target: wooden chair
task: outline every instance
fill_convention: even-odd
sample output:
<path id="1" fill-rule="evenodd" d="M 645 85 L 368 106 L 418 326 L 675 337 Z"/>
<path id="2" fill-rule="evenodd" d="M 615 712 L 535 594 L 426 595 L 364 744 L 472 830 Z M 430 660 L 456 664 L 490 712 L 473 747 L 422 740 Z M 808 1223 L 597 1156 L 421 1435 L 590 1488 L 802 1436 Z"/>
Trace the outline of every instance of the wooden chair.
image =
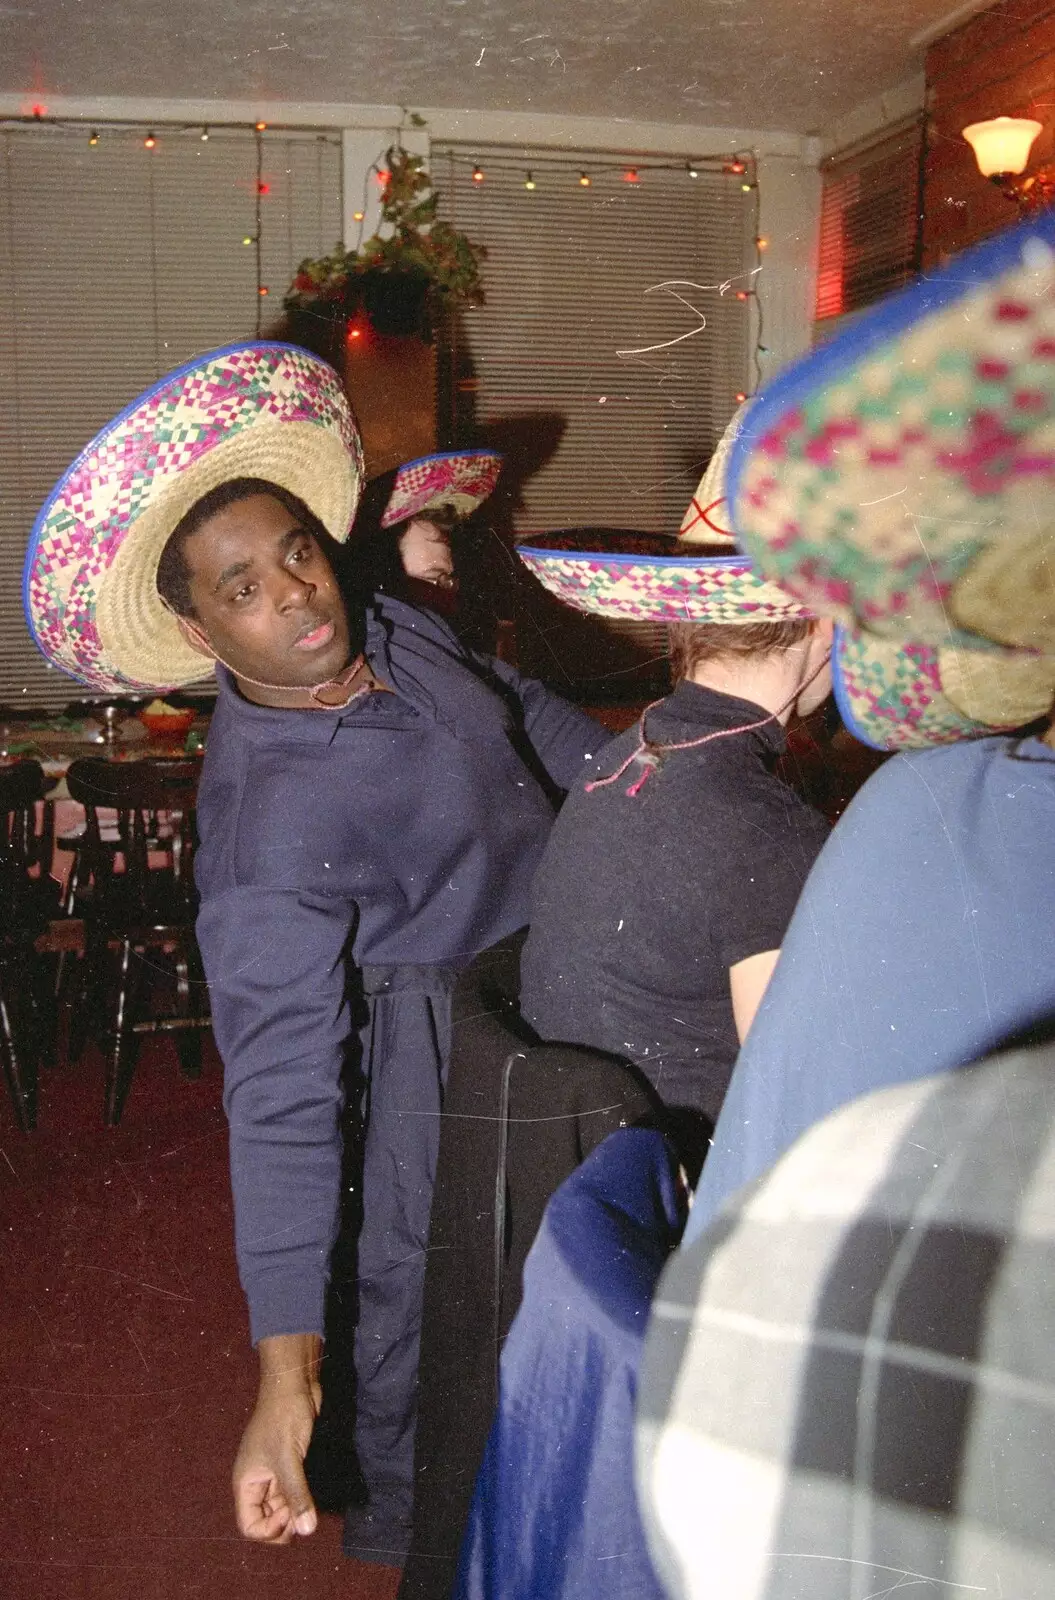
<path id="1" fill-rule="evenodd" d="M 172 1033 L 184 1076 L 195 1078 L 201 1071 L 201 1032 L 210 1026 L 203 969 L 193 930 L 197 906 L 193 880 L 195 837 L 194 809 L 200 762 L 152 759 L 121 763 L 86 757 L 73 763 L 66 774 L 69 796 L 84 807 L 83 861 L 77 907 L 85 922 L 86 1003 L 83 1007 L 81 1029 L 94 1027 L 107 1056 L 103 1120 L 110 1126 L 118 1123 L 133 1072 L 138 1041 L 145 1033 Z M 151 977 L 163 970 L 161 957 L 171 956 L 176 995 L 172 1011 L 151 1014 Z M 101 820 L 100 812 L 114 812 L 119 848 L 103 835 L 114 823 Z M 117 951 L 116 971 L 111 973 L 111 951 Z"/>
<path id="2" fill-rule="evenodd" d="M 58 913 L 58 887 L 49 876 L 52 843 L 49 807 L 38 813 L 38 805 L 45 797 L 48 779 L 36 761 L 22 760 L 0 767 L 0 1058 L 19 1126 L 28 1132 L 36 1125 L 38 1065 L 53 1056 L 55 1007 L 51 995 L 51 977 L 46 964 L 47 935 Z"/>

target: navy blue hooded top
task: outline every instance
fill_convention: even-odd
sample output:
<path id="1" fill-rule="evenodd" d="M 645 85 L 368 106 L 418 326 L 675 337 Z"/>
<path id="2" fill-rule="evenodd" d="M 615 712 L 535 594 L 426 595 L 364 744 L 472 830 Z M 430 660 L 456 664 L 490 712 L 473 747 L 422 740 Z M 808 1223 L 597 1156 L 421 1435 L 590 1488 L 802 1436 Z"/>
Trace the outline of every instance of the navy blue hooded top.
<path id="1" fill-rule="evenodd" d="M 239 1269 L 249 1302 L 253 1337 L 322 1330 L 323 1297 L 337 1217 L 340 1164 L 341 1071 L 353 1026 L 346 991 L 348 958 L 360 965 L 459 965 L 527 922 L 530 885 L 555 813 L 546 785 L 567 790 L 609 736 L 587 716 L 502 663 L 470 656 L 440 618 L 386 596 L 375 602 L 368 620 L 366 652 L 377 676 L 396 692 L 372 692 L 339 711 L 271 709 L 245 702 L 223 668 L 199 791 L 198 934 L 208 979 L 215 1035 L 224 1061 Z"/>

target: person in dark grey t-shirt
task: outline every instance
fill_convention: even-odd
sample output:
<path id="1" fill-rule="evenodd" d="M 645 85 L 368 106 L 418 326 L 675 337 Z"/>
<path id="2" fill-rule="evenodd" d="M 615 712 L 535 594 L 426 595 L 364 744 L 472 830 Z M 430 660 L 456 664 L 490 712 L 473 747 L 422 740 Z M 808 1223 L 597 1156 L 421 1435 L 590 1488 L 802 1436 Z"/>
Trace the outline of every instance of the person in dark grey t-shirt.
<path id="1" fill-rule="evenodd" d="M 826 822 L 773 773 L 792 708 L 811 709 L 828 693 L 827 668 L 813 676 L 828 647 L 824 625 L 801 621 L 746 625 L 681 624 L 672 630 L 675 655 L 684 672 L 673 693 L 646 714 L 649 745 L 676 746 L 655 769 L 633 763 L 612 782 L 640 741 L 639 726 L 622 735 L 600 757 L 601 781 L 576 785 L 558 818 L 533 884 L 531 928 L 521 963 L 524 1015 L 543 1038 L 598 1047 L 631 1059 L 645 1072 L 667 1103 L 716 1118 L 737 1053 L 765 989 L 801 889 L 829 831 Z"/>
<path id="2" fill-rule="evenodd" d="M 604 613 L 608 599 L 618 603 L 620 614 L 652 619 L 688 616 L 670 628 L 677 687 L 604 751 L 596 775 L 572 789 L 552 833 L 533 885 L 531 924 L 522 962 L 522 1009 L 543 1039 L 591 1046 L 628 1058 L 642 1068 L 669 1107 L 685 1111 L 686 1167 L 699 1166 L 738 1051 L 768 982 L 800 891 L 828 832 L 827 823 L 774 774 L 789 718 L 818 708 L 830 690 L 831 623 L 813 618 L 779 589 L 761 582 L 729 548 L 711 517 L 722 498 L 722 476 L 737 417 L 719 446 L 682 525 L 681 543 L 651 553 L 637 548 L 578 553 L 536 544 L 520 553 L 545 584 L 574 603 Z"/>

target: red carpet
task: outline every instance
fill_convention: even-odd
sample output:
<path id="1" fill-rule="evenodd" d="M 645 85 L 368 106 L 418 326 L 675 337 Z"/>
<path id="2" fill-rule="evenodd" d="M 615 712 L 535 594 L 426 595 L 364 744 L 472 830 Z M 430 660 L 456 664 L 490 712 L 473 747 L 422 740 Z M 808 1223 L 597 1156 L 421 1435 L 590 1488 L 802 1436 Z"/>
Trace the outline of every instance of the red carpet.
<path id="1" fill-rule="evenodd" d="M 102 1062 L 96 1053 L 44 1074 L 37 1131 L 20 1134 L 5 1091 L 0 1085 L 0 1595 L 11 1600 L 393 1600 L 399 1573 L 342 1558 L 339 1519 L 323 1516 L 318 1534 L 283 1550 L 253 1547 L 236 1535 L 228 1479 L 236 1446 L 255 1391 L 255 1356 L 249 1347 L 244 1303 L 235 1271 L 219 1063 L 210 1042 L 200 1083 L 182 1080 L 170 1044 L 146 1042 L 119 1129 L 102 1127 Z"/>

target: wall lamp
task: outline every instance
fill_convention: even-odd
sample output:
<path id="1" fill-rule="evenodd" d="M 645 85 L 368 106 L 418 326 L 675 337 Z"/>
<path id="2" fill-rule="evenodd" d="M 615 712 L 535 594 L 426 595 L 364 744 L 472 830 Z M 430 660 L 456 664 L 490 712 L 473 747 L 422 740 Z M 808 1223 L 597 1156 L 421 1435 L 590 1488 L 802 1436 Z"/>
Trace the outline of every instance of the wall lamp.
<path id="1" fill-rule="evenodd" d="M 963 136 L 972 147 L 980 173 L 991 180 L 1007 198 L 1029 212 L 1055 201 L 1055 167 L 1041 168 L 1023 177 L 1034 142 L 1043 129 L 1043 124 L 1033 119 L 1001 116 L 972 124 L 962 130 Z"/>

